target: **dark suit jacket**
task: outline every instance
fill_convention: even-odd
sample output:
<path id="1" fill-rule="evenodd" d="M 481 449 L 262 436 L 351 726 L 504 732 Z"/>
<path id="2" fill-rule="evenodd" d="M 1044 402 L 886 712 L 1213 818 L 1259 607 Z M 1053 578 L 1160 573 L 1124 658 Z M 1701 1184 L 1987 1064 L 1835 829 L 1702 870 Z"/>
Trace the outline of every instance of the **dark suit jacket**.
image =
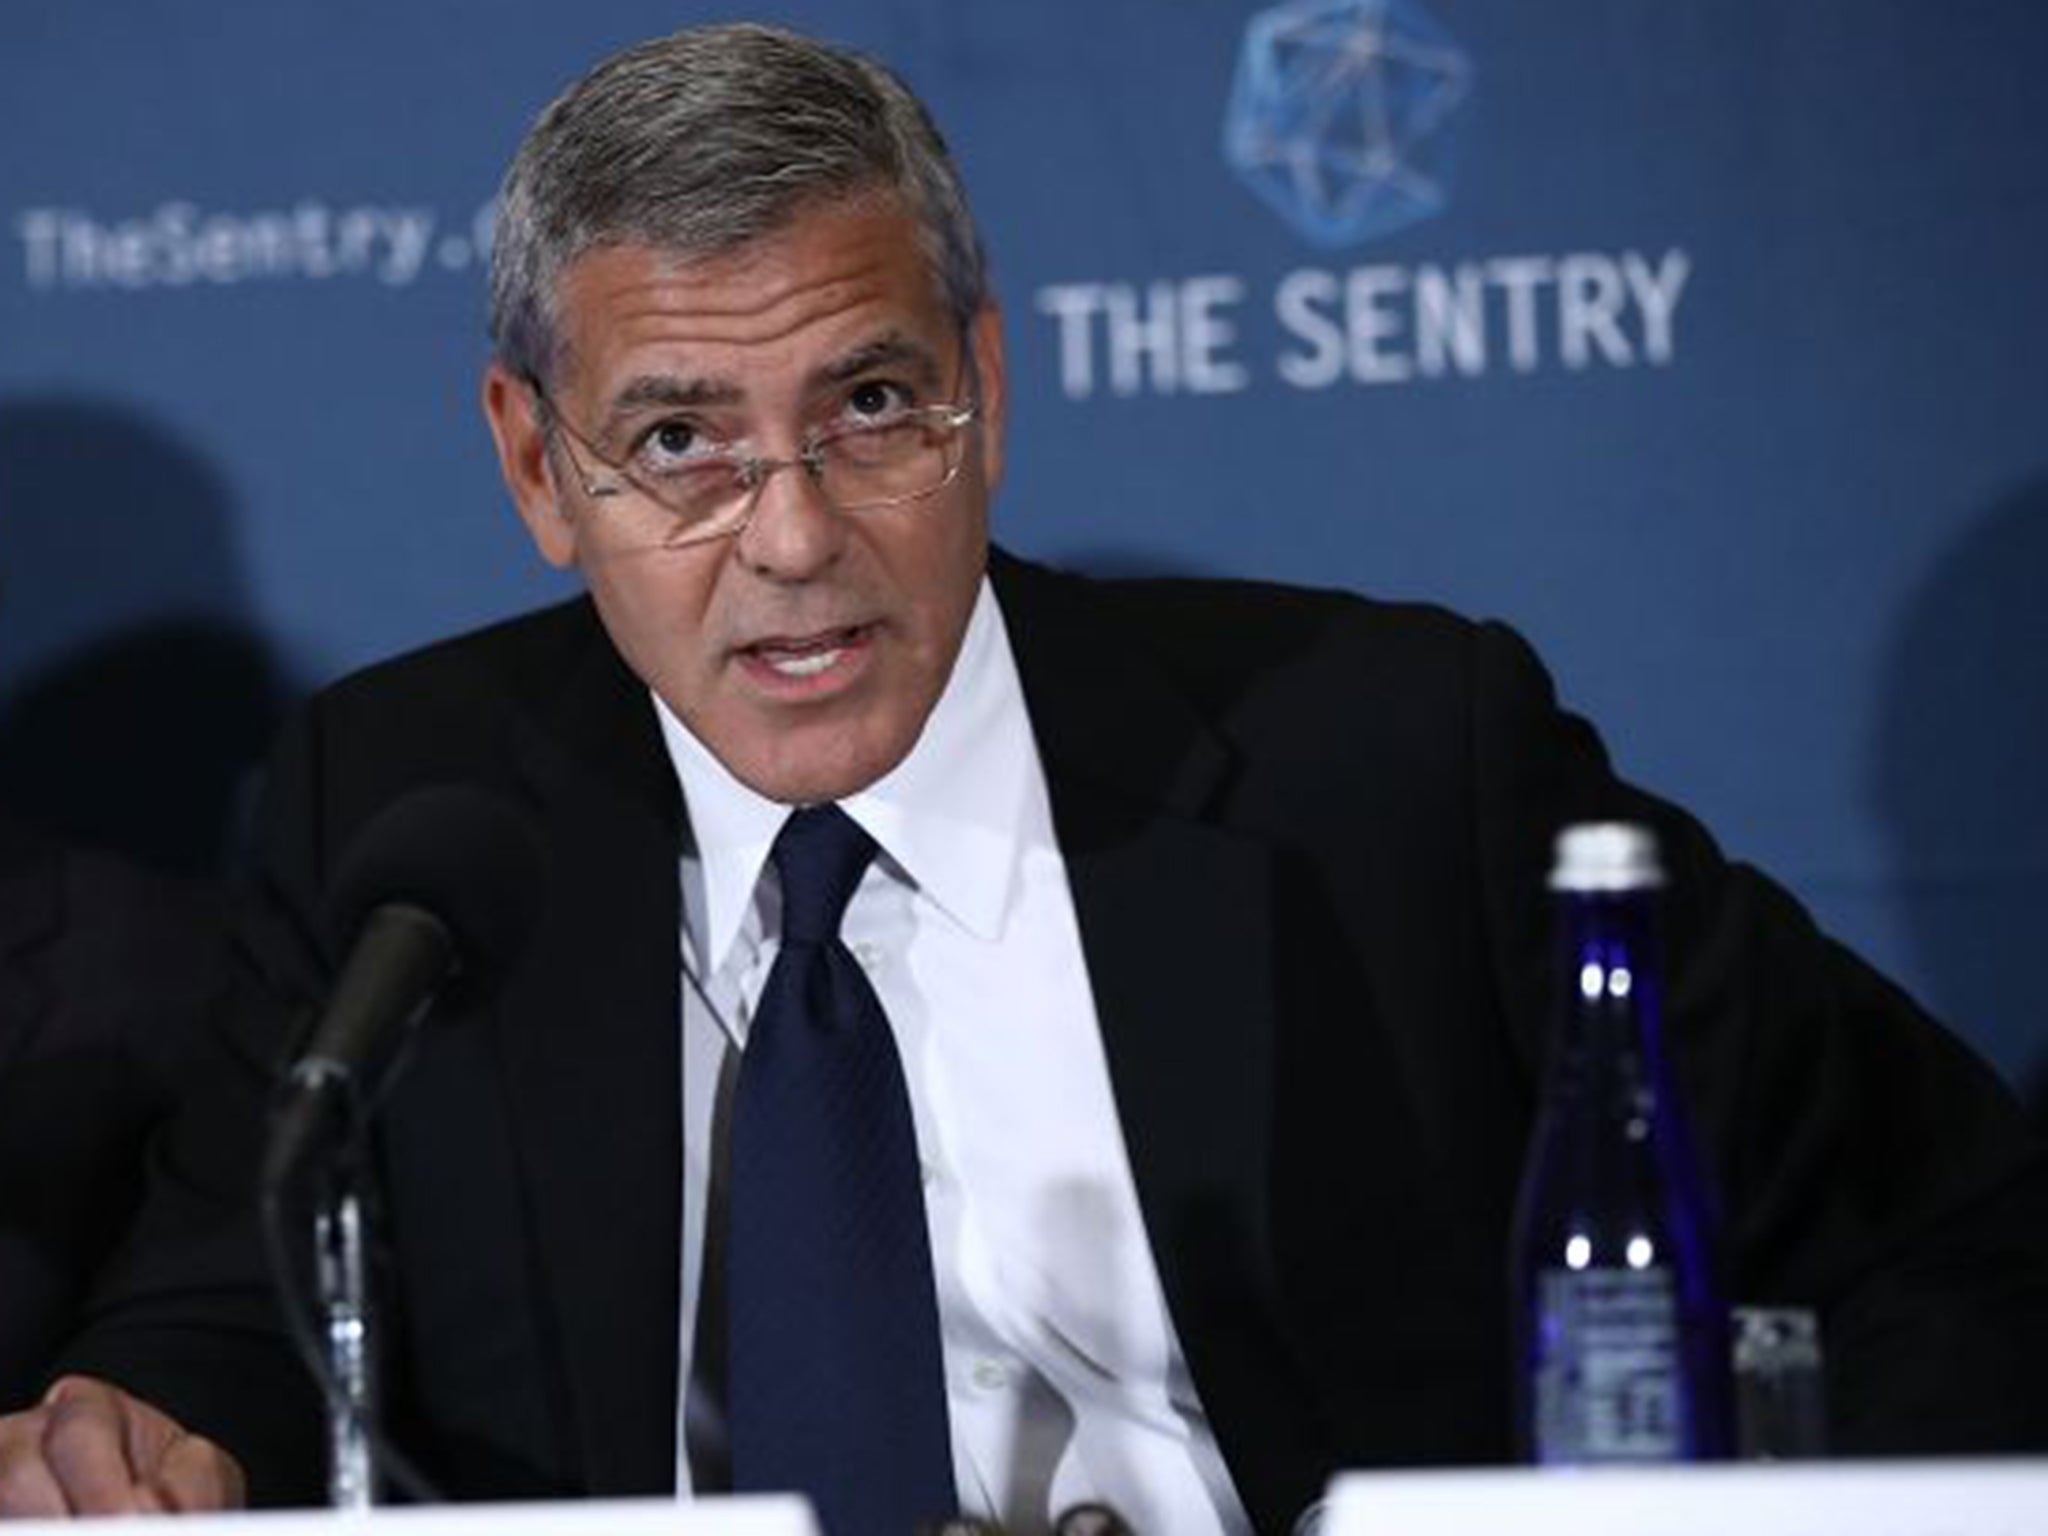
<path id="1" fill-rule="evenodd" d="M 1590 729 L 1556 709 L 1542 671 L 1514 636 L 1430 610 L 1231 583 L 1090 583 L 996 558 L 995 577 L 1043 756 L 1137 1185 L 1179 1335 L 1233 1475 L 1261 1530 L 1283 1530 L 1336 1466 L 1498 1460 L 1509 1452 L 1505 1234 L 1538 1081 L 1550 992 L 1544 879 L 1553 831 L 1572 818 L 1626 816 L 1656 823 L 1677 876 L 1669 898 L 1672 1034 L 1686 1093 L 1727 1204 L 1728 1289 L 1740 1300 L 1816 1303 L 1827 1310 L 1840 1441 L 1861 1448 L 2046 1444 L 2038 1375 L 2048 1291 L 2040 1176 L 2020 1117 L 1986 1072 L 1871 971 L 1820 936 L 1785 893 L 1720 857 L 1695 823 L 1615 780 Z M 580 601 L 372 671 L 320 698 L 283 743 L 271 788 L 264 881 L 249 914 L 247 998 L 229 1043 L 244 1067 L 217 1074 L 222 1101 L 187 1118 L 122 1302 L 78 1348 L 77 1363 L 129 1382 L 243 1453 L 265 1495 L 307 1494 L 306 1433 L 263 1319 L 259 1269 L 222 1214 L 245 1196 L 262 1075 L 295 1003 L 317 994 L 324 965 L 307 932 L 338 854 L 377 809 L 424 782 L 483 781 L 530 806 L 551 860 L 539 932 L 498 999 L 437 1023 L 381 1109 L 378 1136 L 393 1264 L 389 1332 L 394 1434 L 453 1492 L 626 1494 L 670 1487 L 675 1408 L 679 1147 L 676 848 L 688 830 L 646 697 Z"/>
<path id="2" fill-rule="evenodd" d="M 177 1059 L 195 1035 L 222 966 L 220 916 L 209 893 L 143 872 L 107 856 L 69 849 L 19 826 L 0 820 L 0 1408 L 11 1409 L 32 1400 L 61 1344 L 75 1327 L 92 1275 L 131 1218 L 142 1187 L 143 1142 L 171 1103 Z"/>

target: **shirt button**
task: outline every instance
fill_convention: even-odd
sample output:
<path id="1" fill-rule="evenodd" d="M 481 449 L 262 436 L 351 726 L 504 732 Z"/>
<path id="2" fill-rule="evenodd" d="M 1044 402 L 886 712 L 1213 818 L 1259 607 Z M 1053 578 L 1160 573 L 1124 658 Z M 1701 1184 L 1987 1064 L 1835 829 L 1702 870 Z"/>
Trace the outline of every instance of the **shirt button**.
<path id="1" fill-rule="evenodd" d="M 872 973 L 879 967 L 882 958 L 880 950 L 876 945 L 864 941 L 851 946 L 852 952 L 857 962 L 865 971 Z"/>
<path id="2" fill-rule="evenodd" d="M 974 1386 L 984 1391 L 993 1392 L 1001 1390 L 1009 1385 L 1011 1372 L 1006 1363 L 999 1359 L 986 1357 L 975 1361 L 971 1369 L 970 1377 Z"/>

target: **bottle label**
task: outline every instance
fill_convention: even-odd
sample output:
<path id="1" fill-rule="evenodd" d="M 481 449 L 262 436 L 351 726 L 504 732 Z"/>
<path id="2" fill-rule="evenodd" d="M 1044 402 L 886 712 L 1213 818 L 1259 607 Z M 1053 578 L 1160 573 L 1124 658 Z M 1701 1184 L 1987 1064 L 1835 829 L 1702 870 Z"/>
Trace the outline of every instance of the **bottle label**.
<path id="1" fill-rule="evenodd" d="M 1535 1454 L 1541 1462 L 1663 1461 L 1683 1456 L 1682 1364 L 1675 1288 L 1670 1270 L 1654 1267 L 1640 1270 L 1604 1268 L 1546 1270 L 1537 1278 L 1541 1345 L 1535 1365 Z"/>

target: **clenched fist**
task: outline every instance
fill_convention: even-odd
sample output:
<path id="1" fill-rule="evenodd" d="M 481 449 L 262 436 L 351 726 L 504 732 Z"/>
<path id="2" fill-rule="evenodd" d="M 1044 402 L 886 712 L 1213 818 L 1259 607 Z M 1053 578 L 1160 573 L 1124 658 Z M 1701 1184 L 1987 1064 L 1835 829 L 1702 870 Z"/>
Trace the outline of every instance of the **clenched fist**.
<path id="1" fill-rule="evenodd" d="M 73 1375 L 57 1381 L 37 1407 L 0 1417 L 0 1518 L 58 1518 L 76 1515 L 162 1513 L 240 1508 L 245 1500 L 245 1478 L 236 1460 L 212 1441 L 190 1433 L 154 1407 L 105 1382 Z"/>

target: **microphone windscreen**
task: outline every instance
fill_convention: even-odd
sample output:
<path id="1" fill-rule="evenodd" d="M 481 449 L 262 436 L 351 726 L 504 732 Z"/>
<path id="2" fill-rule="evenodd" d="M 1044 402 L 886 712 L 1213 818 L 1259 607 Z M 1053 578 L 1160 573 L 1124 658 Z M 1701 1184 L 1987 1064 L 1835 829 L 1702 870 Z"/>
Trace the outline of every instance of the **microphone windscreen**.
<path id="1" fill-rule="evenodd" d="M 545 878 L 545 858 L 531 817 L 506 796 L 473 784 L 449 783 L 415 789 L 378 812 L 355 837 L 330 887 L 324 917 L 331 953 L 346 954 L 371 911 L 387 904 L 408 903 L 436 916 L 453 933 L 464 991 L 489 990 L 513 963 L 537 915 Z"/>

